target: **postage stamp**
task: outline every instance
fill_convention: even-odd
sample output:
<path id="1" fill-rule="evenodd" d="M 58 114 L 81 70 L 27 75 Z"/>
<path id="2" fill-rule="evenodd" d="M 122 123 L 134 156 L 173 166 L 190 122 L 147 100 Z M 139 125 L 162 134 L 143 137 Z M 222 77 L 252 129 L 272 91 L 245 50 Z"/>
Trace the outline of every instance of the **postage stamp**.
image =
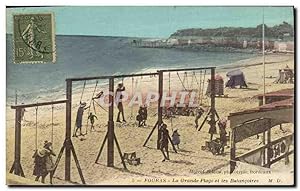
<path id="1" fill-rule="evenodd" d="M 13 20 L 14 52 L 14 63 L 55 63 L 56 58 L 55 45 L 55 36 L 54 17 L 52 13 L 43 13 L 39 14 L 21 14 L 13 16 Z"/>

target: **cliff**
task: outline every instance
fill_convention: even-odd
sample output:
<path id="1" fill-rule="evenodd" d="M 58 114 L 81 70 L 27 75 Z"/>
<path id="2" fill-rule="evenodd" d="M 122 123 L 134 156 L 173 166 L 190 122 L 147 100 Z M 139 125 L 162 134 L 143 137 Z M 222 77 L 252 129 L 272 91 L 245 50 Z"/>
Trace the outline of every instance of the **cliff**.
<path id="1" fill-rule="evenodd" d="M 246 28 L 240 27 L 222 27 L 211 29 L 194 28 L 186 29 L 179 30 L 172 34 L 171 34 L 170 38 L 191 37 L 243 37 L 248 39 L 251 38 L 261 38 L 262 34 L 262 25 L 258 25 L 257 27 L 250 27 Z M 265 25 L 265 36 L 270 39 L 280 39 L 289 38 L 287 37 L 293 38 L 294 36 L 294 26 L 286 22 L 281 23 L 283 24 L 276 25 L 272 27 L 267 27 L 269 26 Z"/>

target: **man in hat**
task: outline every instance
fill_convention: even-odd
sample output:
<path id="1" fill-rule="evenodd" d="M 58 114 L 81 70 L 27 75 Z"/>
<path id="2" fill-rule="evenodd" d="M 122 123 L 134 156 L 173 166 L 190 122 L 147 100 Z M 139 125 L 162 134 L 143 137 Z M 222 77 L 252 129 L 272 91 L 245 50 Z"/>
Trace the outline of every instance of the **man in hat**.
<path id="1" fill-rule="evenodd" d="M 164 162 L 166 160 L 170 160 L 169 157 L 168 145 L 169 141 L 169 132 L 167 128 L 167 125 L 163 123 L 162 123 L 159 130 L 161 135 L 160 138 L 159 142 L 160 148 L 161 151 L 164 157 L 165 158 L 161 161 Z M 166 154 L 164 153 L 166 152 Z M 165 149 L 165 152 L 164 151 Z"/>
<path id="2" fill-rule="evenodd" d="M 81 130 L 82 128 L 82 119 L 84 111 L 85 110 L 89 108 L 90 107 L 86 107 L 86 102 L 80 102 L 80 105 L 77 112 L 76 121 L 76 129 L 73 135 L 73 137 L 77 137 L 77 133 L 78 129 L 80 131 L 80 135 L 83 135 Z"/>
<path id="3" fill-rule="evenodd" d="M 117 118 L 117 122 L 121 122 L 120 119 L 120 114 L 122 115 L 123 121 L 124 122 L 126 122 L 124 115 L 124 110 L 122 102 L 123 95 L 122 94 L 124 90 L 125 92 L 125 88 L 123 84 L 124 83 L 120 83 L 119 82 L 118 87 L 116 90 L 116 96 L 117 106 L 119 111 L 118 112 Z"/>

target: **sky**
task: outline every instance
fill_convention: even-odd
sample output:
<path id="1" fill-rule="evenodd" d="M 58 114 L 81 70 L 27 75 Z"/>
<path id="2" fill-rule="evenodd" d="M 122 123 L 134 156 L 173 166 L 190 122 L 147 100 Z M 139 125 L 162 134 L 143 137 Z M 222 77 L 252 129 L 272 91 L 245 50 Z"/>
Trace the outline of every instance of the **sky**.
<path id="1" fill-rule="evenodd" d="M 12 17 L 13 14 L 39 13 L 52 12 L 55 16 L 55 26 L 56 34 L 63 35 L 83 35 L 106 36 L 150 37 L 155 38 L 166 38 L 179 29 L 192 28 L 213 28 L 226 26 L 230 27 L 254 27 L 262 23 L 263 13 L 265 22 L 270 27 L 285 21 L 293 25 L 293 7 L 203 7 L 174 7 L 168 6 L 166 7 L 40 7 L 6 8 L 6 32 L 11 34 L 13 30 Z"/>

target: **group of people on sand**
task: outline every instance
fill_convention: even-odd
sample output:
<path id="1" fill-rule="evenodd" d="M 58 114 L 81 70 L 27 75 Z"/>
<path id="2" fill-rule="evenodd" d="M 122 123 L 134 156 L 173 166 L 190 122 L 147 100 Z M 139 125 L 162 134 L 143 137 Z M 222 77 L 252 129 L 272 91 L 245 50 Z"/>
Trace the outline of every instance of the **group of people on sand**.
<path id="1" fill-rule="evenodd" d="M 123 102 L 122 104 L 123 94 L 121 94 L 125 91 L 125 87 L 123 83 L 119 83 L 115 93 L 116 100 L 118 111 L 117 118 L 116 122 L 122 122 L 126 123 L 124 111 Z M 83 115 L 85 110 L 90 108 L 90 106 L 87 106 L 86 102 L 80 102 L 76 117 L 76 122 L 75 124 L 76 128 L 74 132 L 73 136 L 76 137 L 78 136 L 78 130 L 79 132 L 79 136 L 81 136 L 85 135 L 82 133 L 82 123 Z M 146 105 L 142 106 L 140 106 L 136 119 L 138 121 L 138 125 L 139 127 L 146 126 L 146 122 L 148 114 Z M 88 118 L 90 122 L 91 126 L 91 131 L 95 130 L 94 126 L 95 120 L 98 120 L 97 116 L 91 112 L 90 111 Z M 103 91 L 100 91 L 96 96 L 92 98 L 93 101 L 102 97 L 103 95 Z"/>
<path id="2" fill-rule="evenodd" d="M 166 107 L 163 108 L 163 114 L 164 114 L 163 118 L 168 119 L 175 116 L 175 115 L 186 116 L 190 116 L 194 115 L 194 108 L 190 107 L 189 106 L 188 104 L 184 104 L 184 107 L 178 107 L 179 103 L 175 103 L 177 104 L 174 104 L 174 106 Z"/>

